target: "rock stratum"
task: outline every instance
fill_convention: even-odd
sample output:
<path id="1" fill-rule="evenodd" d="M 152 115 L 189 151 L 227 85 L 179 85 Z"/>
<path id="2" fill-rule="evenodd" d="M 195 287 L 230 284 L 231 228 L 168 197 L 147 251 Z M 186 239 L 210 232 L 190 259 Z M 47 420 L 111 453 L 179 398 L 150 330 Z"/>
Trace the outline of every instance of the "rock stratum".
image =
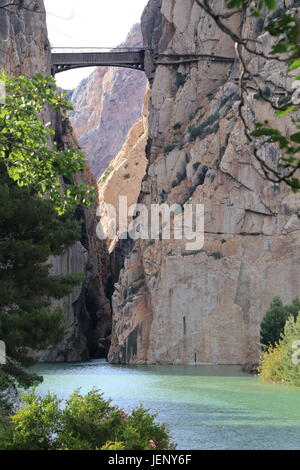
<path id="1" fill-rule="evenodd" d="M 116 363 L 145 364 L 243 364 L 257 359 L 259 348 L 259 328 L 260 322 L 274 296 L 279 295 L 287 303 L 300 294 L 299 282 L 300 268 L 300 199 L 285 186 L 274 184 L 266 180 L 260 167 L 249 149 L 238 113 L 239 91 L 237 83 L 238 64 L 202 61 L 174 66 L 147 64 L 148 76 L 152 83 L 149 114 L 149 134 L 147 148 L 148 169 L 143 181 L 139 201 L 149 206 L 153 203 L 203 203 L 205 208 L 205 243 L 203 249 L 194 252 L 186 251 L 184 244 L 174 240 L 136 241 L 127 256 L 113 295 L 113 332 L 109 360 Z M 194 0 L 150 0 L 142 18 L 144 44 L 163 54 L 182 54 L 194 52 L 236 58 L 233 42 L 218 29 L 213 21 Z M 251 61 L 250 66 L 278 83 L 285 83 L 286 79 L 278 64 L 258 58 Z M 264 103 L 250 96 L 246 112 L 248 121 L 269 119 L 273 123 L 273 115 Z M 244 35 L 257 37 L 258 24 L 250 17 L 242 26 Z M 273 146 L 265 148 L 264 158 L 272 166 L 280 156 Z M 266 33 L 263 38 L 263 49 L 268 53 L 271 42 Z M 211 2 L 216 9 L 222 8 L 223 1 L 217 0 Z M 239 17 L 235 17 L 232 27 L 241 28 Z"/>
<path id="2" fill-rule="evenodd" d="M 40 360 L 49 361 L 79 361 L 106 355 L 111 324 L 111 308 L 105 292 L 105 285 L 109 272 L 109 265 L 106 247 L 96 236 L 96 204 L 86 209 L 78 208 L 78 212 L 83 218 L 82 240 L 66 251 L 63 256 L 52 258 L 48 261 L 52 264 L 52 271 L 57 274 L 85 273 L 85 279 L 83 284 L 74 289 L 73 293 L 55 304 L 63 308 L 65 316 L 65 321 L 68 332 L 63 342 L 51 349 L 37 353 Z M 5 9 L 0 8 L 0 39 L 1 43 L 0 66 L 10 74 L 29 76 L 38 72 L 50 75 L 51 66 L 50 55 L 50 45 L 47 34 L 46 19 L 44 4 L 42 0 L 27 2 L 31 8 L 36 7 L 34 12 L 15 6 Z M 47 113 L 47 121 L 51 121 L 53 127 L 56 131 L 56 137 L 65 148 L 79 148 L 67 118 L 61 116 L 55 116 L 49 109 Z M 89 186 L 97 185 L 90 171 L 87 167 L 86 170 L 79 173 L 76 177 Z M 0 7 L 6 4 L 6 0 L 0 0 Z"/>

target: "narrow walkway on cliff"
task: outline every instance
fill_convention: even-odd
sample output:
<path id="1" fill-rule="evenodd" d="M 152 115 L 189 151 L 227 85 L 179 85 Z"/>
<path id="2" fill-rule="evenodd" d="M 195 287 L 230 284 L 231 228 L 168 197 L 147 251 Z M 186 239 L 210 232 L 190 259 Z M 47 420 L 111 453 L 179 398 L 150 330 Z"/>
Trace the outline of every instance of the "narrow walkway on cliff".
<path id="1" fill-rule="evenodd" d="M 131 48 L 116 48 L 112 49 L 104 48 L 62 48 L 56 47 L 51 49 L 51 57 L 52 71 L 53 75 L 65 71 L 78 68 L 97 66 L 110 66 L 130 68 L 143 71 L 145 70 L 145 60 L 147 60 L 147 56 L 152 59 L 153 63 L 157 65 L 179 65 L 185 63 L 197 62 L 201 60 L 232 63 L 236 61 L 236 57 L 225 57 L 212 55 L 191 53 L 193 54 L 159 54 L 151 49 Z"/>

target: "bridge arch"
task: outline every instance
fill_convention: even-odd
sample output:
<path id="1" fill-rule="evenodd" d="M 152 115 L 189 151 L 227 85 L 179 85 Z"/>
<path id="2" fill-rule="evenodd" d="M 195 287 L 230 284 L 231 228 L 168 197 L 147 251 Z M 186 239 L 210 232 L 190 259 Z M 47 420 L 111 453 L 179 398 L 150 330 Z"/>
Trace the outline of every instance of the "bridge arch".
<path id="1" fill-rule="evenodd" d="M 65 71 L 80 68 L 96 66 L 107 66 L 131 68 L 136 70 L 145 71 L 146 63 L 150 55 L 150 63 L 158 65 L 173 66 L 201 61 L 207 61 L 229 63 L 234 63 L 238 59 L 235 57 L 227 57 L 195 53 L 187 54 L 160 54 L 150 49 L 140 48 L 106 48 L 51 48 L 51 63 L 53 75 Z"/>
<path id="2" fill-rule="evenodd" d="M 61 72 L 78 68 L 97 66 L 107 66 L 131 68 L 137 70 L 144 71 L 145 50 L 140 48 L 118 48 L 114 49 L 102 48 L 52 48 L 51 53 L 51 60 L 52 74 L 54 75 Z"/>

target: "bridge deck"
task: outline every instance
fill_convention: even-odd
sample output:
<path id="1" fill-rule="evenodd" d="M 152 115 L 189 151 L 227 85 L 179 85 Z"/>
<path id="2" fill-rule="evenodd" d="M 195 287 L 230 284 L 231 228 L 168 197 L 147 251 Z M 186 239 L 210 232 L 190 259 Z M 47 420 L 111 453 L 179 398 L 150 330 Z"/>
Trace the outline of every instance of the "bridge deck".
<path id="1" fill-rule="evenodd" d="M 145 58 L 146 50 L 138 48 L 125 48 L 107 49 L 103 48 L 99 49 L 93 48 L 53 48 L 51 56 L 53 74 L 76 68 L 95 66 L 111 66 L 131 68 L 144 71 L 145 67 Z M 161 65 L 177 65 L 200 61 L 206 61 L 230 63 L 234 63 L 237 59 L 233 57 L 225 57 L 210 55 L 196 53 L 188 54 L 160 54 L 152 52 L 152 59 L 154 64 Z"/>
<path id="2" fill-rule="evenodd" d="M 54 73 L 58 73 L 64 71 L 76 68 L 95 66 L 115 66 L 131 68 L 143 70 L 144 68 L 144 50 L 121 51 L 97 52 L 52 52 L 51 56 L 52 66 Z"/>

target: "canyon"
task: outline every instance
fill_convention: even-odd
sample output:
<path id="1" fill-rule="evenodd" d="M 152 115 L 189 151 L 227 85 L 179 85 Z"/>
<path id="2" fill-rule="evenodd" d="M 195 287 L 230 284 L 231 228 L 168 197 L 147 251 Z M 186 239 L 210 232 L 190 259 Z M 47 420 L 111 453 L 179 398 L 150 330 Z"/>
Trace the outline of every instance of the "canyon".
<path id="1" fill-rule="evenodd" d="M 257 360 L 260 348 L 260 323 L 273 297 L 279 295 L 286 302 L 299 295 L 299 196 L 292 193 L 289 188 L 267 181 L 261 169 L 249 150 L 238 113 L 239 93 L 237 82 L 238 65 L 206 61 L 175 66 L 156 65 L 148 67 L 148 77 L 152 84 L 149 114 L 149 133 L 147 149 L 148 168 L 138 200 L 148 206 L 153 203 L 203 203 L 205 208 L 205 246 L 198 252 L 187 252 L 179 241 L 137 241 L 126 259 L 113 295 L 113 334 L 109 357 L 112 362 L 138 364 L 241 364 Z M 144 45 L 165 54 L 187 54 L 193 52 L 231 58 L 236 57 L 233 41 L 219 30 L 213 21 L 199 6 L 196 1 L 150 0 L 142 18 Z M 286 78 L 278 64 L 257 58 L 251 61 L 251 68 L 269 77 L 277 83 L 285 83 Z M 252 96 L 247 109 L 247 119 L 261 121 L 272 118 L 265 106 Z M 243 25 L 244 36 L 256 38 L 259 33 L 256 21 L 250 18 Z M 264 159 L 271 164 L 279 157 L 272 145 L 265 149 Z M 262 49 L 267 52 L 270 46 L 270 38 L 265 35 Z M 239 18 L 231 18 L 231 27 L 240 28 Z M 223 2 L 212 1 L 213 8 L 222 9 Z"/>
<path id="2" fill-rule="evenodd" d="M 61 302 L 69 332 L 62 344 L 38 354 L 41 361 L 79 361 L 108 356 L 109 362 L 125 364 L 243 364 L 257 360 L 260 348 L 260 323 L 272 299 L 278 294 L 286 304 L 299 295 L 300 253 L 300 197 L 283 184 L 278 185 L 267 180 L 257 161 L 249 150 L 238 111 L 239 89 L 237 81 L 239 70 L 233 41 L 224 34 L 194 0 L 149 0 L 139 25 L 135 25 L 124 43 L 127 47 L 143 46 L 164 55 L 202 54 L 206 56 L 222 56 L 233 60 L 226 62 L 207 59 L 176 64 L 156 63 L 150 53 L 146 58 L 146 73 L 108 67 L 98 68 L 73 91 L 71 98 L 74 108 L 69 117 L 50 115 L 52 124 L 66 148 L 82 147 L 91 168 L 77 176 L 84 182 L 98 187 L 98 203 L 87 209 L 78 208 L 85 221 L 82 239 L 63 256 L 50 259 L 54 273 L 85 272 L 85 282 Z M 202 250 L 187 251 L 183 240 L 119 240 L 119 234 L 112 240 L 98 240 L 96 229 L 98 222 L 97 205 L 116 204 L 119 195 L 127 196 L 130 203 L 157 204 L 203 204 L 205 209 L 205 243 Z M 50 50 L 44 14 L 31 15 L 21 10 L 12 16 L 0 9 L 0 35 L 6 50 L 1 53 L 0 66 L 10 73 L 30 75 L 37 71 L 50 74 Z M 250 67 L 278 83 L 286 83 L 280 64 L 259 58 L 250 60 Z M 267 107 L 252 95 L 247 106 L 247 121 L 274 119 Z M 256 19 L 248 18 L 242 25 L 244 34 L 257 39 L 260 33 Z M 265 149 L 264 158 L 271 165 L 279 159 L 277 149 L 271 145 Z M 106 231 L 112 222 L 107 214 L 101 217 L 101 224 Z M 265 32 L 262 51 L 269 51 L 271 41 Z M 241 29 L 240 18 L 230 19 L 231 27 Z M 222 9 L 224 1 L 212 0 L 215 9 Z M 36 5 L 44 12 L 43 1 L 39 0 Z"/>

